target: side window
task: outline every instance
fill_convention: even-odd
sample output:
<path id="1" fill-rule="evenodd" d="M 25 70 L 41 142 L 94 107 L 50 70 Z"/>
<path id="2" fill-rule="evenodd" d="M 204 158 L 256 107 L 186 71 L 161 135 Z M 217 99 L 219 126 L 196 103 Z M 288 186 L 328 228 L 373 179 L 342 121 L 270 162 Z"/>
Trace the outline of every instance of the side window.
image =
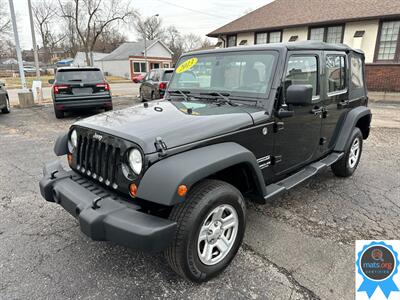
<path id="1" fill-rule="evenodd" d="M 363 64 L 361 58 L 357 57 L 351 57 L 351 81 L 353 88 L 364 88 L 363 68 Z"/>
<path id="2" fill-rule="evenodd" d="M 313 89 L 313 96 L 319 95 L 318 80 L 318 58 L 315 56 L 292 56 L 289 58 L 285 82 L 285 86 L 286 90 L 290 85 L 312 85 Z"/>
<path id="3" fill-rule="evenodd" d="M 339 55 L 327 55 L 326 60 L 326 65 L 327 87 L 327 92 L 330 93 L 344 90 L 346 87 L 346 69 L 345 56 Z"/>

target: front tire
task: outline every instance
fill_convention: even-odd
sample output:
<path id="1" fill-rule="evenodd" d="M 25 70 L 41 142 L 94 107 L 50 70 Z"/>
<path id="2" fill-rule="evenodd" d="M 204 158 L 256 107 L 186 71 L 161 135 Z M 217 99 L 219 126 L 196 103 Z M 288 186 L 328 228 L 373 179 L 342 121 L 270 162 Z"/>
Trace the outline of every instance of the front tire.
<path id="1" fill-rule="evenodd" d="M 144 92 L 140 91 L 140 102 L 145 102 L 146 100 L 144 97 L 143 93 Z"/>
<path id="2" fill-rule="evenodd" d="M 54 109 L 55 115 L 57 119 L 61 119 L 64 118 L 64 112 L 56 109 Z"/>
<path id="3" fill-rule="evenodd" d="M 339 177 L 348 177 L 352 175 L 355 171 L 359 163 L 361 156 L 362 152 L 363 140 L 363 136 L 359 128 L 354 128 L 349 140 L 349 144 L 347 146 L 343 157 L 338 161 L 331 166 L 331 168 L 334 174 Z"/>
<path id="4" fill-rule="evenodd" d="M 229 184 L 218 180 L 204 180 L 194 186 L 183 203 L 175 206 L 172 211 L 169 218 L 178 224 L 175 238 L 165 253 L 168 262 L 173 270 L 185 278 L 198 283 L 206 281 L 216 276 L 224 270 L 235 256 L 243 240 L 246 223 L 246 209 L 244 200 L 242 195 L 236 188 Z"/>
<path id="5" fill-rule="evenodd" d="M 10 102 L 8 96 L 6 98 L 6 107 L 5 107 L 1 110 L 3 114 L 7 114 L 10 113 L 11 109 Z"/>

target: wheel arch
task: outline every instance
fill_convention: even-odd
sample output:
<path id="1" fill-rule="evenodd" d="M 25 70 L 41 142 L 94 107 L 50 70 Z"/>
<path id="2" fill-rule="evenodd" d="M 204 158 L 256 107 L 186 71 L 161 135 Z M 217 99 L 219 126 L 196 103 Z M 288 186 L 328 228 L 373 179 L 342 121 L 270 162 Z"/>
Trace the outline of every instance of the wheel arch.
<path id="1" fill-rule="evenodd" d="M 240 145 L 232 142 L 228 142 L 195 149 L 169 157 L 158 162 L 149 168 L 145 173 L 139 185 L 138 190 L 137 197 L 146 200 L 160 204 L 170 206 L 183 202 L 185 198 L 177 196 L 177 191 L 178 187 L 183 184 L 187 186 L 189 190 L 198 182 L 207 178 L 213 178 L 226 181 L 242 191 L 244 190 L 232 180 L 226 180 L 227 176 L 222 174 L 231 174 L 231 178 L 235 178 L 234 174 L 240 174 L 237 172 L 244 172 L 243 176 L 248 178 L 255 190 L 255 194 L 261 198 L 266 194 L 265 186 L 263 176 L 253 153 L 247 149 Z"/>
<path id="2" fill-rule="evenodd" d="M 344 151 L 349 139 L 352 132 L 353 128 L 357 127 L 361 130 L 364 140 L 368 138 L 370 130 L 370 124 L 372 119 L 372 115 L 370 109 L 364 106 L 360 106 L 351 110 L 346 116 L 342 125 L 335 145 L 334 150 L 340 152 Z"/>

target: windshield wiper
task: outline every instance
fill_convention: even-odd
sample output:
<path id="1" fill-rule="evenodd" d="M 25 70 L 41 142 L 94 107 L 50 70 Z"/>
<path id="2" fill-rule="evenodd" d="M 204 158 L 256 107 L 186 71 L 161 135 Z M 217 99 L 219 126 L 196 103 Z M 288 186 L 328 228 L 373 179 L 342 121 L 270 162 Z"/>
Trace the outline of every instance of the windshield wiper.
<path id="1" fill-rule="evenodd" d="M 199 95 L 206 95 L 208 96 L 221 97 L 216 99 L 217 102 L 222 104 L 225 103 L 226 103 L 232 106 L 237 106 L 237 104 L 233 103 L 231 99 L 229 99 L 230 94 L 228 93 L 212 92 L 208 92 L 210 93 L 202 93 Z"/>
<path id="2" fill-rule="evenodd" d="M 178 94 L 182 95 L 185 101 L 189 101 L 189 99 L 187 95 L 188 94 L 190 94 L 190 91 L 184 90 L 171 90 L 173 91 L 168 91 L 169 94 Z"/>

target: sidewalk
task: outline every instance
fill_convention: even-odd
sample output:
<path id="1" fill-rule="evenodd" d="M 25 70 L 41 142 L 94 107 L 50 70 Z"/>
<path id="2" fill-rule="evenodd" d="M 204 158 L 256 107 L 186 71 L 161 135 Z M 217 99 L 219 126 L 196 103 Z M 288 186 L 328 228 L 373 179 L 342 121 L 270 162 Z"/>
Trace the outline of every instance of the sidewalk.
<path id="1" fill-rule="evenodd" d="M 110 84 L 111 92 L 112 90 L 112 95 L 116 97 L 121 96 L 130 96 L 135 97 L 139 94 L 139 90 L 140 84 L 128 82 L 129 83 L 118 83 Z M 9 99 L 10 97 L 10 103 L 13 107 L 13 105 L 17 105 L 19 104 L 18 97 L 18 93 L 19 89 L 8 89 Z M 43 93 L 43 103 L 50 102 L 51 102 L 51 89 L 50 87 L 46 87 L 42 89 Z"/>

